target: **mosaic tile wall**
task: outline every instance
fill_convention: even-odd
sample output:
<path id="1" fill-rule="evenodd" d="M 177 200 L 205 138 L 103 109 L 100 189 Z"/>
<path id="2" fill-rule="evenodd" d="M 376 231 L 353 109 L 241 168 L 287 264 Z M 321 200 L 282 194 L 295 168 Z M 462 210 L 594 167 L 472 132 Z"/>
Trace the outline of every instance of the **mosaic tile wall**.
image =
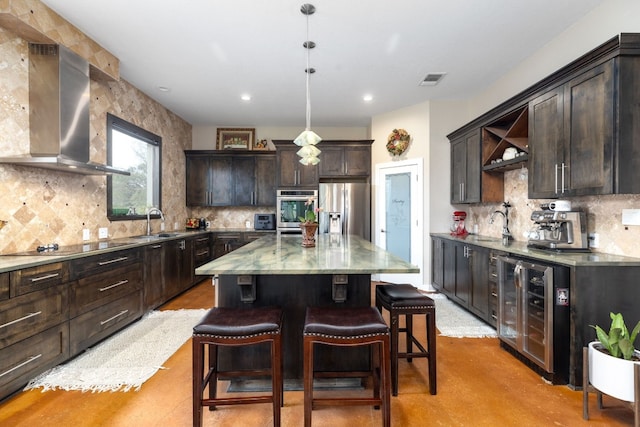
<path id="1" fill-rule="evenodd" d="M 99 227 L 107 227 L 110 239 L 145 233 L 146 221 L 124 221 L 110 222 L 106 217 L 106 176 L 97 177 L 25 167 L 0 164 L 0 220 L 9 221 L 0 231 L 0 255 L 34 249 L 37 245 L 55 242 L 62 245 L 82 243 L 82 228 L 90 229 L 91 240 L 97 240 Z M 165 213 L 167 230 L 173 229 L 175 224 L 182 229 L 188 216 L 185 204 L 185 163 L 183 150 L 191 148 L 191 125 L 124 81 L 114 82 L 98 82 L 91 80 L 91 147 L 90 156 L 92 161 L 106 163 L 106 112 L 111 113 L 162 137 L 162 208 Z M 0 28 L 0 154 L 9 155 L 26 152 L 28 145 L 28 63 L 27 42 L 9 31 Z M 160 221 L 154 220 L 152 226 L 154 231 L 159 231 Z"/>

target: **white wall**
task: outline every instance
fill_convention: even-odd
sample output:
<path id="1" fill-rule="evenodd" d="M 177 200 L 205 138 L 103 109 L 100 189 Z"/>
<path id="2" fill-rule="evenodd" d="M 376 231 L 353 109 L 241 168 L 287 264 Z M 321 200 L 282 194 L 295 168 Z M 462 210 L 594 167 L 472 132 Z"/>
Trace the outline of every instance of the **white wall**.
<path id="1" fill-rule="evenodd" d="M 312 130 L 326 140 L 337 140 L 341 139 L 356 140 L 370 139 L 369 127 L 312 127 Z M 267 139 L 271 150 L 274 149 L 271 140 L 288 139 L 293 140 L 305 129 L 300 127 L 256 127 L 256 140 Z M 194 126 L 192 132 L 192 149 L 197 150 L 212 150 L 216 149 L 216 140 L 217 126 Z M 317 148 L 321 149 L 320 144 Z M 249 128 L 253 126 L 245 126 Z"/>
<path id="2" fill-rule="evenodd" d="M 477 117 L 530 86 L 620 33 L 629 32 L 640 32 L 640 0 L 605 0 L 601 5 L 597 7 L 572 26 L 568 28 L 560 35 L 508 72 L 485 90 L 473 98 L 469 99 L 470 115 L 467 122 Z"/>
<path id="3" fill-rule="evenodd" d="M 427 160 L 429 156 L 430 122 L 430 103 L 427 102 L 373 117 L 371 129 L 371 137 L 374 141 L 372 148 L 372 161 L 373 165 L 401 160 L 405 160 L 419 158 L 423 159 L 424 171 L 421 172 L 426 191 L 429 173 Z M 430 283 L 430 244 L 427 244 L 428 238 L 429 211 L 428 206 L 429 192 L 425 191 L 423 215 L 422 219 L 424 234 L 421 239 L 423 243 L 423 279 L 424 283 L 422 287 L 426 289 Z M 403 128 L 411 135 L 412 141 L 407 151 L 400 156 L 392 156 L 386 149 L 387 138 L 394 128 Z M 377 189 L 375 182 L 376 177 L 372 177 L 372 207 L 377 205 L 376 195 Z M 376 225 L 375 209 L 372 211 L 372 225 Z M 372 230 L 372 240 L 375 244 L 376 229 Z"/>

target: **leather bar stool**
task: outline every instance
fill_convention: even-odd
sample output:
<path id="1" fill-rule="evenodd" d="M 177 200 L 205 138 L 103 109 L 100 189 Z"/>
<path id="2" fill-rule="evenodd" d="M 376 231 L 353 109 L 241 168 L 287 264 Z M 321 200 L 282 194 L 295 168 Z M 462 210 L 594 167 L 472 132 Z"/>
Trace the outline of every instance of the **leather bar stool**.
<path id="1" fill-rule="evenodd" d="M 389 427 L 391 422 L 390 411 L 390 384 L 389 329 L 379 312 L 373 307 L 341 308 L 319 308 L 312 307 L 307 308 L 303 332 L 304 364 L 304 427 L 311 427 L 312 410 L 320 406 L 372 405 L 377 408 L 381 406 L 383 426 Z M 314 367 L 314 344 L 321 344 L 331 346 L 372 346 L 370 371 L 353 371 L 315 372 Z M 373 377 L 373 397 L 356 397 L 314 398 L 313 391 L 314 378 L 336 378 L 339 377 L 362 378 Z"/>
<path id="2" fill-rule="evenodd" d="M 274 426 L 278 427 L 281 423 L 281 408 L 283 400 L 282 355 L 281 345 L 282 309 L 270 308 L 212 308 L 193 329 L 192 343 L 193 355 L 193 427 L 202 426 L 202 407 L 207 405 L 211 411 L 218 405 L 230 405 L 260 403 L 272 403 Z M 270 368 L 263 369 L 224 371 L 218 369 L 217 358 L 219 346 L 246 346 L 269 342 L 271 346 L 271 361 Z M 217 398 L 217 381 L 220 375 L 227 377 L 258 377 L 271 376 L 272 390 L 271 395 L 260 395 Z M 205 368 L 205 347 L 208 347 L 208 367 Z M 209 386 L 208 398 L 203 397 L 204 389 Z"/>
<path id="3" fill-rule="evenodd" d="M 383 307 L 389 311 L 391 327 L 391 364 L 392 390 L 393 396 L 398 396 L 398 358 L 406 358 L 409 363 L 414 358 L 428 358 L 428 370 L 430 394 L 437 394 L 436 381 L 436 310 L 434 300 L 419 292 L 414 286 L 408 284 L 385 284 L 376 286 L 376 306 L 381 313 Z M 413 334 L 413 315 L 426 315 L 426 349 Z M 398 342 L 400 332 L 406 333 L 406 352 L 400 352 Z M 399 328 L 399 319 L 401 315 L 405 315 L 405 328 Z M 418 351 L 413 352 L 413 343 L 418 347 Z"/>

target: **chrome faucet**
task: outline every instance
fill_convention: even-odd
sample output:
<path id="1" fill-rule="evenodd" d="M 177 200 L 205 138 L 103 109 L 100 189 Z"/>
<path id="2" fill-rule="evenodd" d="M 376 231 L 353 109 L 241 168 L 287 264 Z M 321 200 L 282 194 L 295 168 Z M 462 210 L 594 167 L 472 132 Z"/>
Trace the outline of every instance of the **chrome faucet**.
<path id="1" fill-rule="evenodd" d="M 149 236 L 151 235 L 150 217 L 151 213 L 155 212 L 159 213 L 160 216 L 163 223 L 164 223 L 165 219 L 163 214 L 161 210 L 157 208 L 153 207 L 147 211 L 147 231 L 146 235 Z"/>
<path id="2" fill-rule="evenodd" d="M 512 239 L 512 235 L 509 229 L 509 209 L 511 206 L 509 202 L 505 202 L 501 204 L 504 210 L 497 210 L 492 213 L 489 220 L 489 224 L 493 224 L 495 215 L 500 214 L 503 218 L 502 236 L 503 242 L 508 243 L 508 241 Z"/>

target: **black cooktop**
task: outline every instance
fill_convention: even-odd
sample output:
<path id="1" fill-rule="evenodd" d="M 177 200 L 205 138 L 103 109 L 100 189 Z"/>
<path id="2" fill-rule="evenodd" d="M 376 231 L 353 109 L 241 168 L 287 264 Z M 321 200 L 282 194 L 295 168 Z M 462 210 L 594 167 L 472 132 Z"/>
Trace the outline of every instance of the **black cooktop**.
<path id="1" fill-rule="evenodd" d="M 125 242 L 114 242 L 106 241 L 104 242 L 88 242 L 83 244 L 63 246 L 59 246 L 55 244 L 40 246 L 35 250 L 16 253 L 9 255 L 28 256 L 59 256 L 80 254 L 123 246 L 129 244 Z"/>

